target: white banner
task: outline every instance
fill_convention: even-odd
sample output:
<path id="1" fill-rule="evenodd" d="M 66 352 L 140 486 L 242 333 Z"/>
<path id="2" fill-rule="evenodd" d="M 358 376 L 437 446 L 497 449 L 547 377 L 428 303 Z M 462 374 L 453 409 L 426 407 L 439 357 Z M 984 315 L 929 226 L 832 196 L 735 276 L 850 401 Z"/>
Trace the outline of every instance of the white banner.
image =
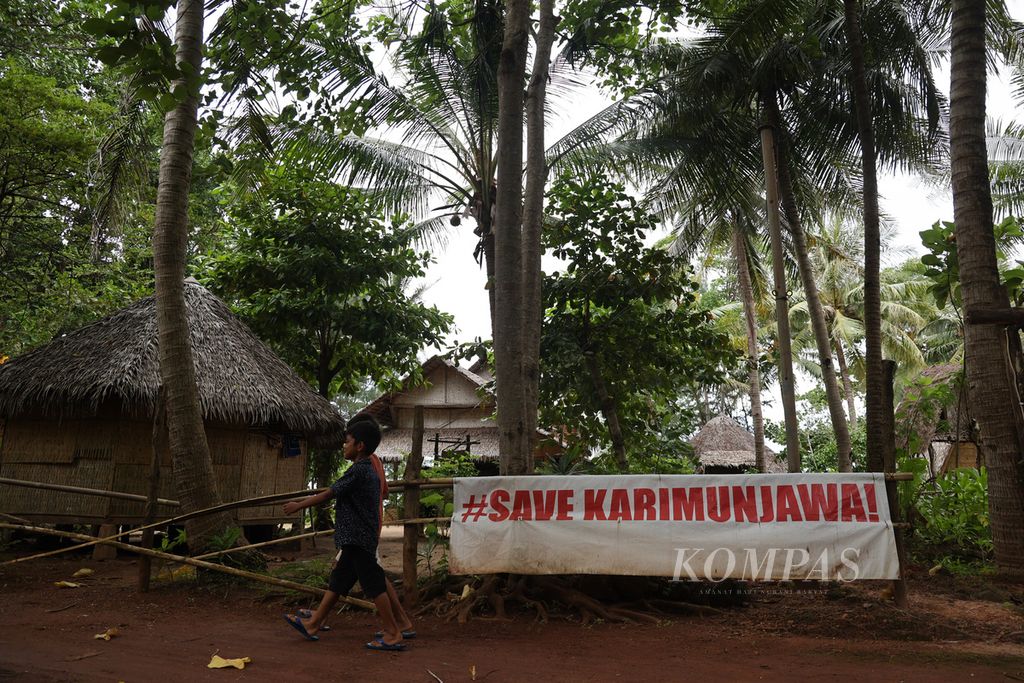
<path id="1" fill-rule="evenodd" d="M 456 479 L 451 541 L 450 572 L 457 574 L 515 573 L 522 574 L 593 574 L 662 576 L 685 580 L 852 580 L 898 578 L 898 563 L 883 474 L 679 475 L 479 477 Z"/>

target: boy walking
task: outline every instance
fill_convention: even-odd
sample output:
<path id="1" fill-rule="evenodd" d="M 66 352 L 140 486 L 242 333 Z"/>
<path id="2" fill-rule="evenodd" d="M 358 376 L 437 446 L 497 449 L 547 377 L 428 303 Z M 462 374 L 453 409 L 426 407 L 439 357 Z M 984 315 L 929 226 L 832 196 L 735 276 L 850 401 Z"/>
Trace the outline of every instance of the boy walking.
<path id="1" fill-rule="evenodd" d="M 329 579 L 329 587 L 319 606 L 308 620 L 294 615 L 285 615 L 285 619 L 307 639 L 318 640 L 316 633 L 340 596 L 347 594 L 358 580 L 367 596 L 374 602 L 382 621 L 381 637 L 365 645 L 371 650 L 400 651 L 406 648 L 401 631 L 396 621 L 386 586 L 384 572 L 375 559 L 380 525 L 380 480 L 369 458 L 380 442 L 380 429 L 372 421 L 358 421 L 347 426 L 343 455 L 353 463 L 341 478 L 326 491 L 299 501 L 287 502 L 283 511 L 288 514 L 335 499 L 335 545 L 342 550 Z"/>

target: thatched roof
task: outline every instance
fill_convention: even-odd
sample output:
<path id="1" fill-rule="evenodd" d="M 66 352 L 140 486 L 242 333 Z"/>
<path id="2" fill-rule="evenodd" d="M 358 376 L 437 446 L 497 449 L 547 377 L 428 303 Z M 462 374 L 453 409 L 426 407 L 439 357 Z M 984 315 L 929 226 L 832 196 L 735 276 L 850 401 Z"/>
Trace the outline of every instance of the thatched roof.
<path id="1" fill-rule="evenodd" d="M 427 460 L 434 457 L 435 437 L 440 440 L 439 450 L 444 448 L 464 450 L 449 442 L 457 441 L 464 442 L 468 437 L 471 443 L 469 451 L 473 459 L 486 460 L 498 459 L 498 432 L 494 426 L 475 428 L 432 428 L 428 427 L 424 429 L 422 451 Z M 403 462 L 412 448 L 413 430 L 406 427 L 384 430 L 381 443 L 375 451 L 380 459 L 387 462 Z"/>
<path id="2" fill-rule="evenodd" d="M 745 429 L 731 417 L 721 415 L 711 420 L 700 429 L 690 442 L 693 447 L 698 461 L 702 467 L 756 468 L 756 460 L 753 435 Z M 786 466 L 778 460 L 776 454 L 766 446 L 765 451 L 768 472 L 786 472 Z"/>
<path id="3" fill-rule="evenodd" d="M 410 373 L 403 381 L 399 388 L 395 390 L 382 395 L 361 410 L 374 416 L 383 426 L 389 426 L 392 422 L 391 406 L 394 399 L 415 388 L 415 373 Z M 475 388 L 483 387 L 487 380 L 451 361 L 443 356 L 435 355 L 423 363 L 420 370 L 420 375 L 425 378 L 437 369 L 443 367 L 449 368 L 464 378 Z M 486 401 L 481 401 L 482 406 Z"/>
<path id="4" fill-rule="evenodd" d="M 931 380 L 930 386 L 949 385 L 950 391 L 943 396 L 947 400 L 939 401 L 931 398 L 923 399 L 919 391 L 909 390 L 896 409 L 896 448 L 905 451 L 910 449 L 914 440 L 920 452 L 927 452 L 928 445 L 934 441 L 972 441 L 972 419 L 966 387 L 962 379 L 962 366 L 957 364 L 942 364 L 928 367 L 919 374 Z M 929 393 L 930 397 L 937 394 Z"/>
<path id="5" fill-rule="evenodd" d="M 27 412 L 60 415 L 76 410 L 93 410 L 110 399 L 119 399 L 125 409 L 152 416 L 159 385 L 155 300 L 151 295 L 99 321 L 79 329 L 0 366 L 0 417 L 11 418 Z M 345 424 L 331 404 L 316 393 L 240 321 L 222 301 L 192 279 L 186 282 L 185 292 L 203 419 L 254 426 L 276 426 L 327 442 L 340 438 Z"/>

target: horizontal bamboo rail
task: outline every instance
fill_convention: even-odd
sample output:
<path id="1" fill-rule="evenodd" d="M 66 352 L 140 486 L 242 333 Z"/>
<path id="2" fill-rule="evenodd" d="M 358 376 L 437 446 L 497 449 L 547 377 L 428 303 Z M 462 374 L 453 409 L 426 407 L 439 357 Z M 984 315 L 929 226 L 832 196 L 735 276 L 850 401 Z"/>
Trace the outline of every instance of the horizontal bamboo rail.
<path id="1" fill-rule="evenodd" d="M 120 492 L 65 485 L 14 479 L 0 477 L 0 484 L 73 493 L 142 502 L 148 502 L 147 496 Z M 180 505 L 179 501 L 158 498 L 157 502 L 162 505 L 176 507 Z"/>
<path id="2" fill-rule="evenodd" d="M 325 590 L 286 580 L 229 567 L 192 558 L 139 547 L 107 539 L 95 539 L 87 535 L 39 527 L 0 522 L 0 528 L 4 528 L 44 534 L 78 540 L 91 539 L 90 545 L 96 543 L 107 545 L 139 554 L 184 564 L 302 592 L 321 597 Z M 344 596 L 338 599 L 343 602 L 370 610 L 375 609 L 372 602 Z"/>
<path id="3" fill-rule="evenodd" d="M 334 533 L 333 529 L 282 537 L 268 541 L 212 552 L 193 557 L 200 560 L 241 551 L 261 548 L 273 545 L 310 538 L 330 535 Z M 383 524 L 387 526 L 413 524 L 450 523 L 452 518 L 446 517 L 393 520 L 384 521 Z"/>
<path id="4" fill-rule="evenodd" d="M 82 549 L 93 546 L 104 541 L 113 541 L 135 532 L 165 526 L 208 514 L 254 505 L 285 501 L 309 495 L 309 490 L 292 492 L 273 494 L 227 503 L 212 507 L 187 513 L 171 518 L 138 527 L 101 539 L 90 538 L 89 542 L 21 558 L 17 558 L 0 563 L 3 566 L 60 554 Z"/>
<path id="5" fill-rule="evenodd" d="M 105 497 L 117 499 L 141 502 L 148 502 L 147 496 L 122 492 L 73 486 L 0 477 L 0 484 L 31 488 Z M 422 488 L 450 488 L 453 484 L 453 478 L 445 479 L 427 479 L 410 482 L 399 480 L 387 482 L 389 489 L 397 491 L 404 489 L 407 484 L 414 484 Z M 167 499 L 157 498 L 158 504 L 170 507 L 180 507 L 179 501 Z M 326 489 L 313 489 L 307 491 L 290 494 L 297 498 L 302 495 L 314 495 Z"/>

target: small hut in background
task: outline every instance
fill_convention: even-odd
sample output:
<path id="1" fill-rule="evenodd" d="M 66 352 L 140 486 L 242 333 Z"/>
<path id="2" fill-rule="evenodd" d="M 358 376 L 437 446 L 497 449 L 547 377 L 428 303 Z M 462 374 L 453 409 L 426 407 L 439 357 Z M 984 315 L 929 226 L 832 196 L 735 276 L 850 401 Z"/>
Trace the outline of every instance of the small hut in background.
<path id="1" fill-rule="evenodd" d="M 896 410 L 896 446 L 898 450 L 927 459 L 930 476 L 940 476 L 961 468 L 977 468 L 981 465 L 973 431 L 973 422 L 961 365 L 944 364 L 927 367 L 920 375 L 929 381 L 923 390 L 909 389 Z"/>
<path id="2" fill-rule="evenodd" d="M 485 388 L 491 373 L 481 364 L 475 366 L 483 375 L 464 368 L 441 356 L 433 356 L 420 367 L 424 384 L 415 383 L 413 376 L 407 377 L 399 389 L 381 396 L 362 410 L 373 415 L 381 423 L 383 434 L 377 453 L 383 462 L 395 466 L 405 460 L 412 447 L 414 411 L 416 406 L 424 406 L 423 467 L 431 467 L 447 454 L 456 452 L 469 453 L 481 475 L 497 474 L 499 457 L 497 424 L 492 418 L 495 406 L 494 395 Z M 546 433 L 538 430 L 538 439 L 551 440 Z M 538 455 L 543 456 L 548 450 L 538 448 Z"/>
<path id="3" fill-rule="evenodd" d="M 158 345 L 154 297 L 148 297 L 99 321 L 67 334 L 0 367 L 0 477 L 146 495 L 151 471 L 153 419 L 159 390 Z M 344 423 L 331 404 L 317 394 L 259 339 L 216 297 L 190 278 L 185 291 L 200 400 L 220 498 L 227 501 L 304 488 L 307 442 L 323 445 L 340 443 Z M 140 523 L 145 503 L 0 484 L 0 511 L 50 523 Z M 238 522 L 248 525 L 287 521 L 278 504 L 238 510 Z M 161 454 L 160 498 L 176 498 L 168 453 Z"/>
<path id="4" fill-rule="evenodd" d="M 739 474 L 749 472 L 757 472 L 754 436 L 740 425 L 736 420 L 728 416 L 721 415 L 711 420 L 700 429 L 690 442 L 695 452 L 698 473 L 709 474 Z M 765 446 L 766 471 L 770 473 L 783 473 L 787 470 L 786 466 L 771 449 Z"/>

